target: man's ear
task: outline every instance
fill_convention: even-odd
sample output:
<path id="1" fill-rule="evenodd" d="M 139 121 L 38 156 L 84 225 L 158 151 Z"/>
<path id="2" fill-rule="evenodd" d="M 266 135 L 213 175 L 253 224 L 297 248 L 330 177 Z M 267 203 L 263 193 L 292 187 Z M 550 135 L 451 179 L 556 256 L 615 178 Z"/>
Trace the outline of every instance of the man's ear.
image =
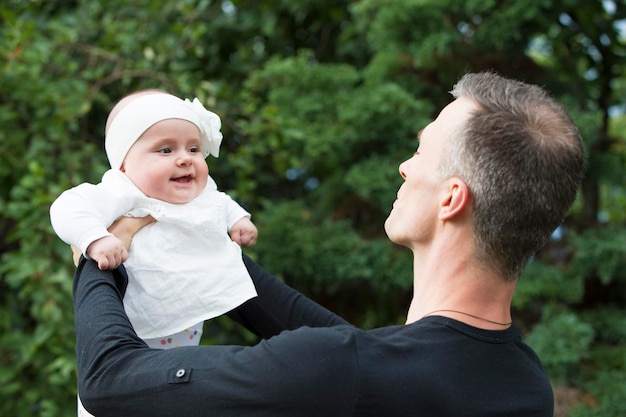
<path id="1" fill-rule="evenodd" d="M 449 220 L 463 213 L 470 203 L 471 199 L 471 194 L 469 189 L 464 181 L 457 177 L 452 177 L 447 180 L 447 188 L 444 197 L 441 201 L 439 213 L 439 220 Z"/>

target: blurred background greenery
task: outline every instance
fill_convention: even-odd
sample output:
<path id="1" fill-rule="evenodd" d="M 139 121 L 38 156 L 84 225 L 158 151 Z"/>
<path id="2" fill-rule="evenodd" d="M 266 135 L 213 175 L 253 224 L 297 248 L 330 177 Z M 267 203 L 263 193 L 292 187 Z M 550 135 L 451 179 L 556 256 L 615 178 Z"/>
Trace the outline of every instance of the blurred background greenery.
<path id="1" fill-rule="evenodd" d="M 84 181 L 97 182 L 108 166 L 103 149 L 104 121 L 114 102 L 134 89 L 161 88 L 183 97 L 197 97 L 222 117 L 224 138 L 220 159 L 208 159 L 216 183 L 251 211 L 261 234 L 256 248 L 246 251 L 272 273 L 364 328 L 403 322 L 410 294 L 411 260 L 408 251 L 387 242 L 382 225 L 401 182 L 396 167 L 414 151 L 417 133 L 451 98 L 445 93 L 465 71 L 490 70 L 546 87 L 566 105 L 580 127 L 588 152 L 588 174 L 572 213 L 547 248 L 538 253 L 521 280 L 514 304 L 514 319 L 528 342 L 539 352 L 554 384 L 558 416 L 626 416 L 626 160 L 626 5 L 620 0 L 245 0 L 218 1 L 94 0 L 84 1 L 4 0 L 0 6 L 0 410 L 2 416 L 70 416 L 75 414 L 75 361 L 71 285 L 73 269 L 69 249 L 53 235 L 48 216 L 49 205 L 63 190 Z M 254 343 L 254 338 L 223 318 L 206 325 L 204 343 Z"/>

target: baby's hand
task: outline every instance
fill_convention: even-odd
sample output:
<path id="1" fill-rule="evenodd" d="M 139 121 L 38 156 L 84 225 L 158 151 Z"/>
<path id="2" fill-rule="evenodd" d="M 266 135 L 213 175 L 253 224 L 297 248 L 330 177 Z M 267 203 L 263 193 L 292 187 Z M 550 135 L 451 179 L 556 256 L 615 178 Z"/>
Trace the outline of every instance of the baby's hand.
<path id="1" fill-rule="evenodd" d="M 126 249 L 122 241 L 114 236 L 106 236 L 91 243 L 87 249 L 87 255 L 92 259 L 97 262 L 100 270 L 114 269 L 126 261 L 128 254 Z"/>
<path id="2" fill-rule="evenodd" d="M 229 232 L 230 234 L 231 240 L 244 247 L 252 247 L 256 242 L 258 235 L 258 231 L 255 225 L 251 221 L 248 217 L 243 217 L 232 226 Z"/>

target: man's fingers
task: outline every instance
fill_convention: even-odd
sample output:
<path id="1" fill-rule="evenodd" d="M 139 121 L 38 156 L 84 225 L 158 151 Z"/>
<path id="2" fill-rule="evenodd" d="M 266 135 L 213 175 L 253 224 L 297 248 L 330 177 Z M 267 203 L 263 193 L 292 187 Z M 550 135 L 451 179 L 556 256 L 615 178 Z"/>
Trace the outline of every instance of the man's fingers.
<path id="1" fill-rule="evenodd" d="M 71 246 L 72 254 L 73 258 L 73 262 L 76 267 L 77 267 L 82 253 L 77 247 L 73 246 Z"/>

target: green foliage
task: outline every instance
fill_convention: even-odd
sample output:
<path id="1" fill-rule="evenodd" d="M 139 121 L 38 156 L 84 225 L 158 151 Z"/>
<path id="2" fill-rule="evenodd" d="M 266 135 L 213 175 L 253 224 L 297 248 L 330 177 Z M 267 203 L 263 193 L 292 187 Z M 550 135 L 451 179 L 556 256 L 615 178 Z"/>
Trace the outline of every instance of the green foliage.
<path id="1" fill-rule="evenodd" d="M 426 119 L 414 115 L 425 114 L 428 106 L 416 100 L 394 84 L 388 83 L 373 85 L 364 84 L 358 71 L 346 65 L 320 63 L 315 60 L 310 51 L 304 51 L 294 57 L 272 60 L 247 80 L 242 93 L 247 98 L 245 111 L 249 116 L 239 124 L 248 141 L 229 162 L 237 165 L 237 195 L 242 199 L 258 200 L 258 195 L 269 196 L 273 200 L 306 196 L 313 183 L 317 183 L 343 170 L 352 169 L 358 172 L 360 163 L 370 160 L 379 162 L 381 167 L 365 174 L 361 182 L 368 184 L 362 189 L 352 190 L 368 200 L 373 195 L 372 188 L 376 183 L 380 187 L 381 178 L 376 174 L 384 173 L 384 178 L 390 178 L 396 166 L 415 146 L 416 132 Z M 328 188 L 330 194 L 338 194 L 333 204 L 341 204 L 342 193 Z M 396 192 L 385 185 L 385 196 Z M 387 199 L 381 206 L 387 210 L 392 199 Z M 352 185 L 357 185 L 352 175 Z M 299 97 L 296 106 L 294 97 Z"/>
<path id="2" fill-rule="evenodd" d="M 611 346 L 616 346 L 621 345 L 622 349 L 626 348 L 626 326 L 624 326 L 624 309 L 614 306 L 603 306 L 591 310 L 583 311 L 580 316 L 587 322 L 593 324 L 597 340 Z M 614 363 L 612 368 L 621 367 L 626 367 L 626 354 L 620 357 L 622 363 Z M 607 358 L 612 355 L 606 355 Z"/>
<path id="3" fill-rule="evenodd" d="M 547 303 L 576 303 L 580 301 L 584 294 L 584 277 L 573 277 L 557 265 L 540 262 L 533 262 L 525 270 L 516 289 L 515 296 L 513 302 L 513 307 L 519 310 L 541 308 Z"/>
<path id="4" fill-rule="evenodd" d="M 46 24 L 35 14 L 17 15 L 3 8 L 3 33 L 0 49 L 4 58 L 0 85 L 16 88 L 4 88 L 0 116 L 3 128 L 0 144 L 0 203 L 2 235 L 0 273 L 1 302 L 0 341 L 0 393 L 3 399 L 0 408 L 1 415 L 31 415 L 50 416 L 67 415 L 75 411 L 75 362 L 71 294 L 71 269 L 68 249 L 60 247 L 48 221 L 48 205 L 62 189 L 77 181 L 79 172 L 87 172 L 98 163 L 85 166 L 81 163 L 87 154 L 91 160 L 98 151 L 83 139 L 80 144 L 75 140 L 80 130 L 77 118 L 82 117 L 90 108 L 86 83 L 74 75 L 80 70 L 72 60 L 67 46 L 74 36 L 73 31 L 57 22 Z"/>
<path id="5" fill-rule="evenodd" d="M 311 285 L 315 285 L 319 291 L 334 292 L 345 282 L 360 281 L 369 281 L 375 290 L 384 290 L 392 286 L 408 287 L 411 283 L 410 258 L 403 264 L 397 263 L 398 253 L 390 249 L 392 244 L 386 240 L 366 241 L 359 237 L 346 220 L 337 220 L 326 217 L 315 219 L 309 208 L 300 202 L 295 201 L 271 205 L 265 209 L 259 217 L 258 222 L 266 231 L 264 235 L 264 243 L 254 251 L 260 259 L 267 255 L 267 261 L 261 263 L 268 269 L 290 281 L 295 281 L 295 276 L 313 280 Z"/>
<path id="6" fill-rule="evenodd" d="M 571 377 L 582 360 L 589 356 L 589 348 L 594 336 L 593 326 L 583 321 L 574 313 L 567 311 L 558 311 L 554 309 L 546 309 L 542 322 L 535 326 L 527 338 L 528 344 L 533 347 L 542 360 L 544 367 L 557 381 L 564 381 Z"/>
<path id="7" fill-rule="evenodd" d="M 598 229 L 589 229 L 579 235 L 573 236 L 573 243 L 577 249 L 576 254 L 572 262 L 572 269 L 579 279 L 587 277 L 596 276 L 604 286 L 613 283 L 617 285 L 626 285 L 626 258 L 624 255 L 624 248 L 626 248 L 626 227 L 622 225 L 611 225 Z"/>
<path id="8" fill-rule="evenodd" d="M 310 207 L 298 201 L 268 205 L 255 220 L 263 232 L 263 238 L 252 252 L 259 263 L 265 268 L 306 294 L 323 302 L 331 300 L 333 311 L 363 327 L 374 327 L 402 321 L 402 317 L 405 313 L 405 305 L 399 301 L 405 299 L 411 284 L 411 258 L 407 250 L 395 250 L 387 239 L 363 240 L 346 220 L 317 217 Z"/>
<path id="9" fill-rule="evenodd" d="M 592 394 L 593 402 L 577 406 L 571 413 L 571 417 L 601 417 L 614 416 L 616 417 L 626 415 L 626 403 L 623 398 L 626 398 L 626 373 L 623 366 L 621 370 L 606 370 L 599 373 L 594 379 L 587 382 L 584 387 Z M 622 358 L 625 357 L 624 352 L 622 348 Z"/>
<path id="10" fill-rule="evenodd" d="M 623 2 L 589 0 L 500 2 L 480 0 L 242 1 L 91 1 L 63 2 L 9 0 L 0 5 L 0 301 L 0 414 L 10 416 L 57 416 L 75 413 L 75 362 L 71 292 L 72 265 L 68 248 L 56 238 L 49 224 L 48 206 L 62 190 L 84 181 L 97 182 L 108 166 L 101 148 L 106 113 L 119 98 L 140 88 L 163 88 L 181 96 L 197 96 L 222 117 L 224 137 L 220 159 L 208 161 L 216 182 L 251 211 L 260 231 L 259 244 L 250 252 L 264 267 L 364 328 L 401 322 L 411 293 L 411 253 L 388 243 L 382 226 L 401 180 L 396 167 L 416 149 L 416 134 L 450 98 L 446 93 L 461 73 L 488 69 L 546 86 L 567 106 L 579 126 L 588 151 L 588 175 L 567 225 L 568 234 L 541 251 L 520 280 L 513 307 L 554 381 L 579 386 L 592 400 L 572 411 L 575 416 L 624 416 L 624 409 L 626 270 L 624 253 L 626 232 L 625 143 L 626 40 L 622 29 L 626 11 Z M 254 342 L 253 338 L 222 318 L 207 325 L 204 343 Z"/>

